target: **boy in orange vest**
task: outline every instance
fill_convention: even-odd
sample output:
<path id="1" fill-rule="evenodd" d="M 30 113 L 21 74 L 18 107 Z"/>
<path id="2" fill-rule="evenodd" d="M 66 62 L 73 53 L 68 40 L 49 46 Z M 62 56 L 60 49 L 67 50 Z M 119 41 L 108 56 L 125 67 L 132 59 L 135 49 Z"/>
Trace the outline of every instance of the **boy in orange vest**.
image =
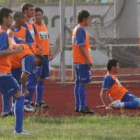
<path id="1" fill-rule="evenodd" d="M 13 96 L 14 97 L 16 101 L 15 102 L 15 129 L 14 133 L 23 134 L 28 134 L 27 132 L 23 131 L 23 112 L 24 98 L 20 90 L 20 88 L 16 81 L 13 77 L 11 73 L 11 65 L 9 60 L 9 56 L 23 51 L 23 49 L 22 45 L 16 45 L 18 46 L 14 49 L 9 49 L 14 46 L 10 44 L 9 43 L 8 35 L 6 34 L 7 30 L 11 27 L 12 21 L 12 10 L 11 10 L 7 8 L 2 8 L 0 11 L 0 23 L 1 27 L 0 32 L 0 90 L 4 97 L 9 99 Z M 10 45 L 12 46 L 9 46 Z"/>
<path id="2" fill-rule="evenodd" d="M 44 64 L 39 68 L 37 73 L 38 75 L 38 79 L 36 87 L 37 98 L 36 99 L 36 107 L 40 107 L 45 108 L 50 106 L 47 104 L 42 100 L 43 98 L 44 84 L 45 78 L 49 77 L 49 60 L 52 59 L 52 55 L 50 50 L 49 41 L 49 32 L 47 27 L 43 21 L 43 10 L 41 8 L 37 7 L 35 9 L 35 22 L 34 20 L 33 24 L 36 30 L 35 42 L 40 45 L 40 46 L 42 49 L 42 54 L 44 57 Z"/>
<path id="3" fill-rule="evenodd" d="M 72 35 L 72 41 L 73 47 L 72 45 L 73 55 L 73 60 L 74 66 L 76 73 L 76 81 L 74 90 L 75 98 L 75 111 L 87 114 L 92 114 L 95 112 L 91 110 L 86 106 L 86 94 L 87 96 L 86 89 L 86 84 L 90 82 L 91 82 L 91 75 L 92 59 L 90 47 L 89 37 L 86 31 L 85 32 L 85 27 L 89 25 L 90 21 L 90 13 L 86 10 L 81 10 L 78 14 L 78 24 L 74 29 Z"/>
<path id="4" fill-rule="evenodd" d="M 120 69 L 119 62 L 117 60 L 113 59 L 112 59 L 108 61 L 107 68 L 108 72 L 104 79 L 100 96 L 103 103 L 106 108 L 106 109 L 117 108 L 121 108 L 136 109 L 140 107 L 140 99 L 134 95 L 127 89 L 122 85 L 121 84 L 117 77 L 117 75 Z"/>

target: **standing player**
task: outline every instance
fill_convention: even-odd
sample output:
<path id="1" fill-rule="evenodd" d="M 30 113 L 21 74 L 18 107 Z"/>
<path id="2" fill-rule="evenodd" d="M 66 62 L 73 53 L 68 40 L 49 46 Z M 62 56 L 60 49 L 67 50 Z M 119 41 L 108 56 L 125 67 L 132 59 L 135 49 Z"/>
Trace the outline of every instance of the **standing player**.
<path id="1" fill-rule="evenodd" d="M 28 3 L 24 3 L 21 8 L 22 8 L 22 11 L 25 16 L 26 19 L 24 20 L 26 20 L 24 26 L 26 28 L 29 30 L 34 41 L 34 44 L 32 44 L 32 49 L 35 54 L 39 48 L 41 54 L 42 51 L 39 46 L 35 43 L 35 35 L 36 33 L 35 28 L 30 20 L 32 19 L 30 18 L 33 18 L 35 14 L 34 7 L 32 4 Z M 35 110 L 33 103 L 31 103 L 31 99 L 32 100 L 35 89 L 37 82 L 36 83 L 37 79 L 36 74 L 31 74 L 29 77 L 27 84 L 28 89 L 29 93 L 29 97 L 28 95 L 25 99 L 25 103 L 24 108 L 26 111 L 31 111 L 31 113 L 34 109 Z"/>
<path id="2" fill-rule="evenodd" d="M 93 114 L 94 112 L 87 107 L 86 104 L 86 84 L 90 82 L 91 82 L 91 76 L 92 58 L 90 52 L 90 44 L 88 35 L 84 28 L 89 25 L 90 21 L 90 13 L 86 10 L 81 10 L 78 14 L 78 23 L 79 23 L 74 29 L 72 35 L 72 39 L 73 47 L 72 45 L 73 53 L 73 59 L 74 65 L 76 72 L 76 81 L 74 90 L 75 98 L 76 112 L 79 112 L 87 114 Z"/>
<path id="3" fill-rule="evenodd" d="M 2 8 L 0 11 L 0 23 L 1 27 L 0 32 L 0 90 L 4 97 L 5 96 L 6 98 L 10 98 L 13 96 L 15 99 L 16 100 L 15 105 L 15 133 L 24 134 L 28 134 L 22 129 L 23 123 L 23 112 L 24 98 L 21 92 L 20 93 L 20 88 L 16 81 L 13 77 L 11 73 L 11 66 L 9 60 L 9 56 L 14 54 L 17 53 L 21 52 L 23 49 L 21 45 L 17 45 L 19 46 L 15 48 L 17 49 L 8 49 L 10 48 L 8 40 L 8 36 L 6 33 L 9 27 L 10 29 L 12 22 L 12 10 L 11 10 L 7 8 Z"/>
<path id="4" fill-rule="evenodd" d="M 28 3 L 24 3 L 21 8 L 22 8 L 22 11 L 25 17 L 25 20 L 24 27 L 29 30 L 32 37 L 34 41 L 33 45 L 32 43 L 32 48 L 35 54 L 37 50 L 41 51 L 38 53 L 42 53 L 42 50 L 40 46 L 38 46 L 40 45 L 36 43 L 35 40 L 36 31 L 31 21 L 31 17 L 32 19 L 35 15 L 35 13 L 34 6 L 32 4 Z"/>
<path id="5" fill-rule="evenodd" d="M 104 79 L 102 88 L 101 93 L 101 99 L 103 103 L 106 108 L 106 109 L 117 108 L 124 108 L 135 109 L 140 108 L 140 99 L 134 95 L 128 90 L 123 86 L 121 84 L 116 75 L 119 72 L 120 68 L 118 60 L 112 59 L 108 61 L 107 68 L 108 72 Z"/>
<path id="6" fill-rule="evenodd" d="M 40 48 L 41 46 L 43 51 L 42 55 L 44 56 L 44 62 L 43 66 L 38 69 L 38 81 L 36 87 L 37 98 L 36 101 L 36 107 L 41 107 L 45 108 L 50 106 L 46 104 L 46 103 L 42 101 L 43 93 L 44 82 L 45 78 L 47 78 L 49 75 L 49 59 L 52 59 L 52 57 L 49 46 L 49 33 L 47 28 L 45 24 L 42 20 L 43 20 L 43 10 L 41 8 L 37 7 L 36 9 L 35 7 L 35 22 L 33 23 L 36 29 L 36 31 L 35 42 L 40 45 Z"/>
<path id="7" fill-rule="evenodd" d="M 34 41 L 29 31 L 29 30 L 24 27 L 23 26 L 25 22 L 25 17 L 23 13 L 18 11 L 19 12 L 15 12 L 13 18 L 14 16 L 14 23 L 11 28 L 11 29 L 8 30 L 8 34 L 10 38 L 13 38 L 14 42 L 19 43 L 23 43 L 21 42 L 28 44 L 28 45 L 31 49 L 32 43 L 33 45 Z M 2 115 L 2 117 L 5 117 L 13 115 L 13 111 L 11 109 L 10 101 L 8 101 L 8 99 L 3 98 L 4 106 L 2 107 L 4 107 Z M 21 77 L 21 73 L 22 73 L 21 67 L 17 66 L 19 67 L 14 67 L 14 64 L 12 67 L 12 74 L 17 81 L 18 81 L 19 85 L 21 84 L 21 78 L 18 77 Z M 30 110 L 35 111 L 35 108 L 31 106 L 25 107 L 27 106 L 24 106 L 25 110 Z M 18 63 L 18 59 L 17 61 L 17 63 L 16 60 L 15 59 L 15 64 Z M 28 54 L 29 51 L 26 49 Z M 14 102 L 13 105 L 14 107 Z"/>

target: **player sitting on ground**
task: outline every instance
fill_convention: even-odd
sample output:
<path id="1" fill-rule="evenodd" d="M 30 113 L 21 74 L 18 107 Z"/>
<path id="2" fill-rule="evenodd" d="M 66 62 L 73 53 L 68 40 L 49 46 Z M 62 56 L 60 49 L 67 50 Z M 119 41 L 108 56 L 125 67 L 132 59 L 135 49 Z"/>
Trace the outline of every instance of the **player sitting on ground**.
<path id="1" fill-rule="evenodd" d="M 101 95 L 100 93 L 101 99 L 106 108 L 107 109 L 116 108 L 120 108 L 135 109 L 139 108 L 140 104 L 140 99 L 134 95 L 128 90 L 123 86 L 121 84 L 119 80 L 118 79 L 116 74 L 118 73 L 120 69 L 119 62 L 117 60 L 113 59 L 112 59 L 108 61 L 107 68 L 108 71 L 107 74 L 104 79 L 103 84 L 101 91 Z"/>

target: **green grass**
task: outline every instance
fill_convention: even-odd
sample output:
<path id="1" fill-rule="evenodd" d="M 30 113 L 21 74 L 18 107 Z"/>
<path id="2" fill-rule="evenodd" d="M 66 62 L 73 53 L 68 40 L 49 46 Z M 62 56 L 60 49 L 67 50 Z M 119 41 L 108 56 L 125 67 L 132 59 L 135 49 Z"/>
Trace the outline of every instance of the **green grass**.
<path id="1" fill-rule="evenodd" d="M 140 118 L 138 117 L 116 116 L 108 116 L 104 117 L 96 116 L 86 116 L 88 117 L 84 117 L 76 118 L 75 117 L 69 118 L 55 118 L 35 117 L 29 117 L 24 120 L 24 129 L 29 131 L 31 135 L 27 136 L 19 135 L 14 135 L 13 132 L 14 118 L 12 118 L 0 119 L 0 140 L 140 140 Z"/>

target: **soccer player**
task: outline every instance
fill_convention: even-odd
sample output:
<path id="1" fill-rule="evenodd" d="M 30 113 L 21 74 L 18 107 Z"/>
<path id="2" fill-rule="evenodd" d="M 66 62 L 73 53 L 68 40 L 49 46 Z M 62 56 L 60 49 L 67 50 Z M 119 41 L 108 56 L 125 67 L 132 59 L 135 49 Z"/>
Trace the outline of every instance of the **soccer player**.
<path id="1" fill-rule="evenodd" d="M 32 45 L 32 49 L 36 55 L 36 51 L 39 51 L 39 53 L 42 53 L 42 49 L 39 45 L 39 44 L 36 43 L 35 40 L 36 31 L 31 21 L 31 19 L 35 16 L 35 12 L 34 7 L 32 4 L 28 3 L 25 3 L 21 6 L 22 10 L 22 11 L 25 17 L 25 20 L 24 27 L 28 29 L 29 30 L 32 37 L 34 41 L 34 43 Z"/>
<path id="2" fill-rule="evenodd" d="M 24 27 L 23 26 L 25 22 L 25 17 L 23 13 L 19 11 L 17 12 L 15 12 L 13 18 L 14 16 L 14 23 L 11 28 L 11 31 L 10 29 L 11 36 L 16 37 L 15 39 L 14 37 L 15 42 L 18 43 L 26 43 L 30 48 L 32 51 L 32 44 L 34 44 L 34 41 L 29 31 L 29 30 Z M 18 68 L 14 69 L 12 69 L 12 73 L 15 78 L 21 76 L 21 68 L 16 69 Z M 19 83 L 21 82 L 19 81 L 18 81 Z M 16 39 L 17 38 L 19 39 Z"/>
<path id="3" fill-rule="evenodd" d="M 24 131 L 23 130 L 22 125 L 23 127 L 23 112 L 24 98 L 20 90 L 20 88 L 16 81 L 13 77 L 11 73 L 11 65 L 9 61 L 9 56 L 23 51 L 23 49 L 21 45 L 19 45 L 14 49 L 10 49 L 11 46 L 9 46 L 8 37 L 8 36 L 6 33 L 9 27 L 10 29 L 12 22 L 13 18 L 12 17 L 12 10 L 11 10 L 7 8 L 2 8 L 0 11 L 0 26 L 1 24 L 0 33 L 0 90 L 4 97 L 5 96 L 6 98 L 10 98 L 13 96 L 15 99 L 16 100 L 15 105 L 15 129 L 14 133 L 23 134 L 29 134 Z"/>
<path id="4" fill-rule="evenodd" d="M 90 44 L 88 34 L 85 29 L 85 27 L 89 25 L 90 21 L 90 13 L 86 10 L 80 10 L 78 14 L 78 24 L 74 29 L 72 35 L 72 39 L 73 47 L 72 45 L 73 53 L 73 60 L 74 66 L 76 73 L 76 81 L 74 89 L 75 99 L 75 111 L 78 112 L 89 114 L 93 114 L 95 112 L 91 110 L 86 106 L 86 97 L 87 93 L 86 88 L 87 83 L 91 82 L 91 76 L 92 58 L 90 48 Z"/>
<path id="5" fill-rule="evenodd" d="M 102 87 L 100 96 L 103 103 L 106 108 L 106 109 L 117 108 L 121 108 L 136 109 L 140 107 L 140 99 L 134 95 L 127 89 L 122 85 L 121 84 L 117 77 L 117 75 L 120 69 L 119 62 L 117 60 L 113 59 L 112 59 L 108 61 L 107 68 L 108 72 L 107 73 L 105 76 Z"/>
<path id="6" fill-rule="evenodd" d="M 21 74 L 18 74 L 18 72 L 15 79 L 18 81 L 21 81 L 21 85 L 23 94 L 26 96 L 28 95 L 28 92 L 29 94 L 27 87 L 26 89 L 26 84 L 28 77 L 28 75 L 32 75 L 30 74 L 35 73 L 36 69 L 35 67 L 39 67 L 43 64 L 44 60 L 43 56 L 42 56 L 38 54 L 34 55 L 30 49 L 27 45 L 24 44 L 22 45 L 24 50 L 20 53 L 10 56 L 10 59 L 12 70 L 16 72 L 15 73 L 20 69 L 22 69 L 22 70 Z M 7 98 L 3 98 L 5 104 L 7 104 L 7 106 L 5 108 L 7 107 L 6 111 L 9 112 L 11 112 L 11 108 L 9 102 L 10 102 Z M 25 109 L 28 110 L 28 109 L 29 108 Z M 14 109 L 14 104 L 13 107 Z M 35 111 L 34 109 L 33 112 Z M 8 113 L 7 116 L 9 115 Z"/>
<path id="7" fill-rule="evenodd" d="M 35 9 L 35 22 L 33 22 L 34 27 L 35 25 L 36 31 L 35 42 L 41 46 L 43 51 L 42 55 L 44 56 L 44 63 L 38 70 L 38 81 L 36 87 L 37 98 L 36 101 L 36 107 L 41 107 L 46 108 L 50 106 L 47 104 L 43 101 L 42 102 L 43 92 L 44 83 L 45 77 L 46 79 L 49 75 L 49 59 L 52 59 L 52 55 L 49 47 L 49 34 L 48 29 L 45 24 L 44 22 L 43 24 L 43 10 L 41 8 L 37 7 Z"/>
<path id="8" fill-rule="evenodd" d="M 31 47 L 34 42 L 34 41 L 29 31 L 29 30 L 24 27 L 23 26 L 25 22 L 25 17 L 23 13 L 18 11 L 19 12 L 15 12 L 13 17 L 14 19 L 14 23 L 10 29 L 8 31 L 8 36 L 13 39 L 11 42 L 13 41 L 17 43 L 26 43 L 30 48 L 32 51 Z M 7 105 L 2 107 L 4 107 L 2 114 L 2 117 L 12 116 L 13 115 L 13 111 L 11 109 L 10 101 L 9 101 L 3 97 L 3 102 L 6 102 L 2 104 Z M 15 69 L 13 65 L 12 67 L 12 74 L 17 81 L 18 81 L 19 85 L 21 85 L 21 78 L 18 77 L 20 77 L 22 72 L 21 67 L 16 67 Z M 35 108 L 31 107 L 30 106 L 30 110 L 34 111 L 35 111 Z M 25 105 L 25 110 L 29 110 L 28 108 L 27 109 Z M 14 99 L 13 101 L 13 107 L 14 105 Z M 16 62 L 15 60 L 15 65 L 18 61 Z M 27 52 L 28 54 L 28 51 L 26 48 Z"/>
<path id="9" fill-rule="evenodd" d="M 41 47 L 37 44 L 36 45 L 35 38 L 36 32 L 35 28 L 30 20 L 32 19 L 30 18 L 33 18 L 35 14 L 34 6 L 32 4 L 28 3 L 24 3 L 21 8 L 22 8 L 22 12 L 24 13 L 26 19 L 24 20 L 26 20 L 24 25 L 25 29 L 26 27 L 30 32 L 34 41 L 34 44 L 32 45 L 32 49 L 34 53 L 38 52 L 39 49 L 40 53 L 42 53 L 42 51 Z M 35 89 L 37 82 L 36 84 L 37 79 L 36 74 L 31 74 L 28 79 L 27 86 L 29 93 L 29 97 L 28 95 L 25 99 L 25 104 L 24 109 L 27 111 L 31 111 L 31 113 L 34 109 L 35 111 L 34 105 L 35 104 L 31 103 Z"/>

